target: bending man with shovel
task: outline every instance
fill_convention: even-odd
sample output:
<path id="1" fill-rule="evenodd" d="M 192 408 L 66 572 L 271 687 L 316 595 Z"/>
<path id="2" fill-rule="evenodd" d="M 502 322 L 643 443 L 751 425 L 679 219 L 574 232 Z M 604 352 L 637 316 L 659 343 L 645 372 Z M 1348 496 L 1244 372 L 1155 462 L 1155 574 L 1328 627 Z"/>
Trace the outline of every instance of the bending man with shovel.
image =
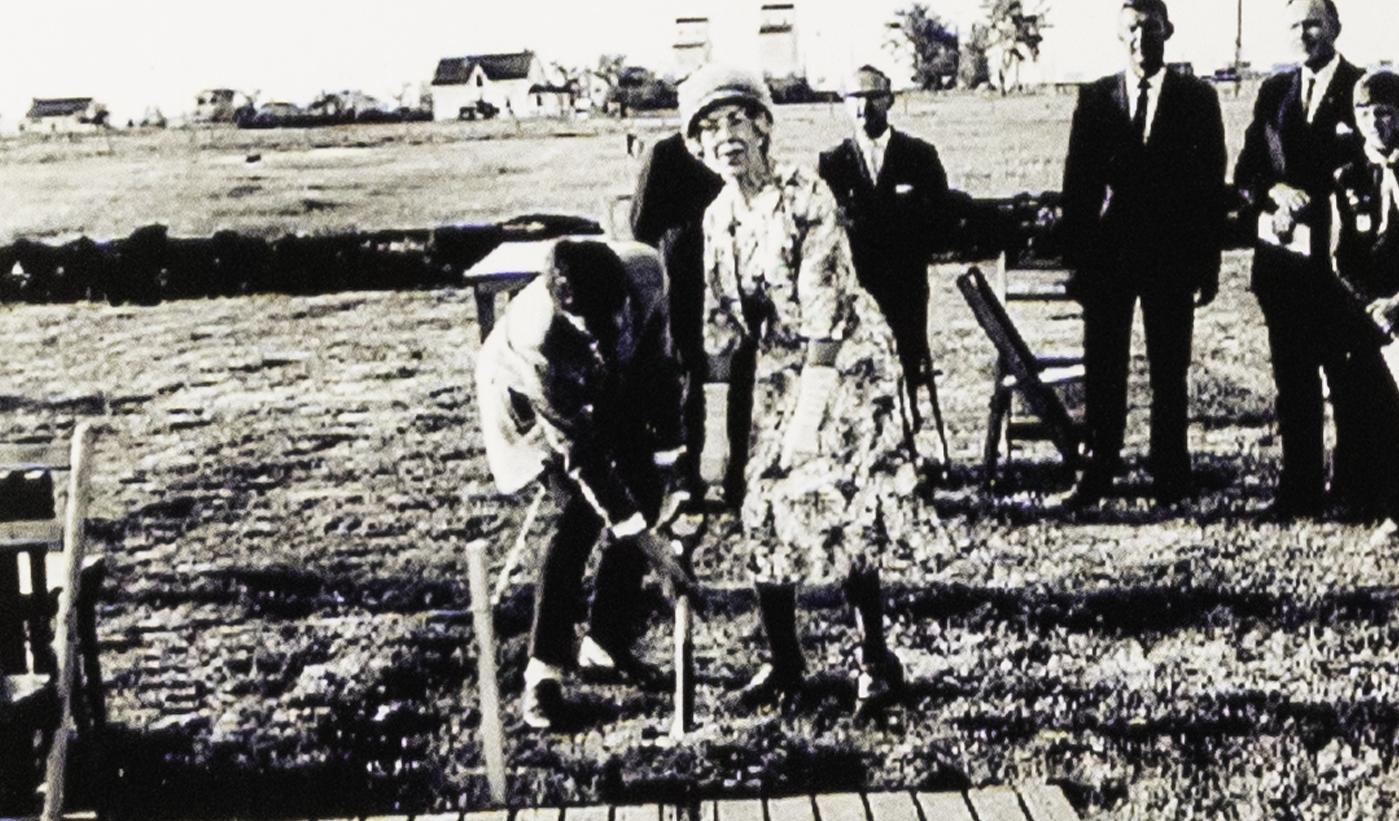
<path id="1" fill-rule="evenodd" d="M 501 492 L 513 493 L 541 478 L 557 512 L 555 531 L 540 562 L 523 695 L 523 719 L 531 728 L 555 728 L 566 714 L 562 683 L 565 670 L 612 672 L 643 682 L 659 675 L 633 655 L 630 614 L 648 561 L 671 599 L 695 592 L 692 576 L 672 550 L 668 527 L 686 498 L 674 465 L 684 451 L 681 374 L 673 356 L 662 274 L 655 252 L 638 245 L 622 257 L 604 242 L 559 241 L 545 273 L 521 291 L 483 345 L 476 371 L 480 414 L 488 462 Z M 587 635 L 575 649 L 575 624 L 579 620 L 583 577 L 590 553 L 600 539 L 606 540 L 596 577 Z"/>

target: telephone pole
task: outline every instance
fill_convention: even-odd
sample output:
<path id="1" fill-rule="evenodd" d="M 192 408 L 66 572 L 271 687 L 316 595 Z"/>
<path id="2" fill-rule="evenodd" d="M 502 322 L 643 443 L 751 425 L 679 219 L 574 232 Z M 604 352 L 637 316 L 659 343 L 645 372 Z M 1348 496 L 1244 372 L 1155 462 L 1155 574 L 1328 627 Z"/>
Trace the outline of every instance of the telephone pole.
<path id="1" fill-rule="evenodd" d="M 1244 0 L 1237 0 L 1237 11 L 1236 48 L 1234 64 L 1235 78 L 1235 97 L 1240 94 L 1241 89 L 1243 66 L 1243 10 Z"/>

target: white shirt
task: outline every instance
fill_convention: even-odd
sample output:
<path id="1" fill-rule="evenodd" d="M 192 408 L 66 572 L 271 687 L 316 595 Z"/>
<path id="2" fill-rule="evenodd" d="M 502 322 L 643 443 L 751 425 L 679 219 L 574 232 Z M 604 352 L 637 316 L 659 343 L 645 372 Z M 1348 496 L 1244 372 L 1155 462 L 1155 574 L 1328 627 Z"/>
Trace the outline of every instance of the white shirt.
<path id="1" fill-rule="evenodd" d="M 1312 123 L 1330 85 L 1340 62 L 1339 55 L 1335 55 L 1328 63 L 1319 70 L 1315 71 L 1304 65 L 1301 69 L 1301 83 L 1299 93 L 1299 103 L 1306 103 L 1308 84 L 1315 80 L 1309 105 L 1306 111 L 1306 117 L 1308 124 Z"/>
<path id="2" fill-rule="evenodd" d="M 1391 215 L 1399 211 L 1399 178 L 1396 174 L 1395 158 L 1391 158 L 1389 162 L 1383 166 L 1381 192 L 1382 204 L 1380 233 L 1384 234 L 1389 230 Z"/>
<path id="3" fill-rule="evenodd" d="M 872 181 L 877 181 L 883 162 L 893 128 L 889 125 L 879 137 L 871 139 L 863 130 L 857 130 L 855 134 L 856 143 L 866 164 Z"/>
<path id="4" fill-rule="evenodd" d="M 1148 84 L 1147 97 L 1147 111 L 1144 136 L 1144 140 L 1149 140 L 1152 132 L 1152 126 L 1156 114 L 1167 69 L 1163 67 L 1154 74 L 1144 78 L 1140 78 L 1130 71 L 1126 72 L 1125 77 L 1129 119 L 1135 120 L 1141 81 L 1145 79 Z"/>

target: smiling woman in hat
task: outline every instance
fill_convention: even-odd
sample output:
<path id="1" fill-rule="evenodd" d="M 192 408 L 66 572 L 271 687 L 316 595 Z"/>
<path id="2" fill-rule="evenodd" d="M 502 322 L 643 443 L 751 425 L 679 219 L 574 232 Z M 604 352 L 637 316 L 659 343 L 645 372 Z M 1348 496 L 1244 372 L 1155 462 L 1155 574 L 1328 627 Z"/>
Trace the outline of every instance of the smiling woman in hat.
<path id="1" fill-rule="evenodd" d="M 680 87 L 682 127 L 691 150 L 723 179 L 724 187 L 704 216 L 705 266 L 706 442 L 701 462 L 706 481 L 723 486 L 727 502 L 740 509 L 749 561 L 757 577 L 759 607 L 770 655 L 741 694 L 749 702 L 777 700 L 800 691 L 805 666 L 796 630 L 795 581 L 813 581 L 844 567 L 844 586 L 861 638 L 856 658 L 858 707 L 863 711 L 886 704 L 901 688 L 903 669 L 885 641 L 878 566 L 887 554 L 907 550 L 916 510 L 917 473 L 903 437 L 897 360 L 877 309 L 855 282 L 849 249 L 830 190 L 813 172 L 772 162 L 773 116 L 769 92 L 759 76 L 712 64 L 699 70 Z"/>

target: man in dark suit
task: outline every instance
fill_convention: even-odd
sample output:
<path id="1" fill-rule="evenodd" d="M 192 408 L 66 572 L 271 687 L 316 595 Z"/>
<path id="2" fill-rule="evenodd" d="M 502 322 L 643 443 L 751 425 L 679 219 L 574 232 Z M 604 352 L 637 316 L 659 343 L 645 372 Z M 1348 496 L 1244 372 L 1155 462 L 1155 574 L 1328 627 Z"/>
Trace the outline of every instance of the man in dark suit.
<path id="1" fill-rule="evenodd" d="M 1158 501 L 1168 505 L 1194 493 L 1187 441 L 1188 377 L 1194 308 L 1208 304 L 1217 293 L 1223 219 L 1226 152 L 1221 114 L 1215 91 L 1203 81 L 1166 70 L 1163 47 L 1174 31 L 1163 0 L 1126 0 L 1119 10 L 1119 38 L 1128 50 L 1129 69 L 1082 88 L 1074 116 L 1064 178 L 1064 218 L 1073 291 L 1083 305 L 1089 462 L 1069 502 L 1076 504 L 1097 503 L 1111 488 L 1124 438 L 1131 326 L 1136 302 L 1141 301 L 1150 368 L 1152 398 L 1149 464 Z"/>
<path id="2" fill-rule="evenodd" d="M 702 348 L 703 305 L 703 235 L 701 225 L 703 214 L 722 188 L 722 181 L 689 151 L 679 131 L 655 143 L 641 171 L 632 202 L 630 221 L 634 238 L 661 251 L 668 283 L 672 334 L 676 355 L 686 375 L 685 414 L 688 454 L 702 453 L 704 412 L 702 387 L 705 358 Z M 687 456 L 686 476 L 698 487 L 697 459 Z"/>
<path id="3" fill-rule="evenodd" d="M 890 79 L 878 69 L 868 65 L 860 67 L 848 81 L 845 99 L 856 128 L 853 136 L 820 155 L 819 173 L 831 189 L 845 217 L 857 278 L 878 304 L 894 336 L 904 376 L 914 427 L 922 425 L 918 404 L 919 386 L 926 386 L 935 415 L 938 411 L 927 325 L 929 290 L 928 267 L 930 255 L 944 239 L 948 212 L 948 181 L 935 146 L 889 126 L 888 112 L 893 100 Z"/>
<path id="4" fill-rule="evenodd" d="M 1336 53 L 1335 42 L 1341 27 L 1335 5 L 1329 0 L 1291 0 L 1287 5 L 1288 19 L 1305 60 L 1300 68 L 1271 77 L 1262 85 L 1233 178 L 1259 220 L 1251 283 L 1267 322 L 1277 397 L 1277 415 L 1283 450 L 1282 472 L 1272 511 L 1280 517 L 1320 514 L 1324 505 L 1323 397 L 1320 373 L 1324 369 L 1331 384 L 1337 431 L 1336 490 L 1344 496 L 1355 422 L 1356 405 L 1334 390 L 1341 383 L 1345 347 L 1337 343 L 1335 331 L 1341 303 L 1329 276 L 1326 245 L 1330 231 L 1329 193 L 1336 170 L 1351 158 L 1354 147 L 1353 89 L 1363 73 Z"/>

